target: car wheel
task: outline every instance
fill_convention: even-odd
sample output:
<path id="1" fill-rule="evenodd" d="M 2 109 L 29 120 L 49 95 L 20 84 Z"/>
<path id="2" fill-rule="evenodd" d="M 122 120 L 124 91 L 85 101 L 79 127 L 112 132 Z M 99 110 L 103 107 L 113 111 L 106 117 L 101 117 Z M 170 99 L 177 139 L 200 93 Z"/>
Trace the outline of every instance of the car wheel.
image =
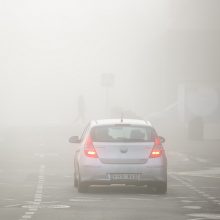
<path id="1" fill-rule="evenodd" d="M 74 187 L 76 187 L 77 189 L 78 185 L 78 178 L 76 177 L 80 176 L 78 174 L 78 167 L 75 162 L 74 160 Z"/>
<path id="2" fill-rule="evenodd" d="M 161 183 L 157 183 L 156 188 L 157 193 L 162 194 L 166 194 L 167 192 L 167 182 L 159 182 Z"/>
<path id="3" fill-rule="evenodd" d="M 86 193 L 88 190 L 89 185 L 86 183 L 81 181 L 80 179 L 80 175 L 79 174 L 78 187 L 78 192 L 81 193 Z"/>
<path id="4" fill-rule="evenodd" d="M 76 187 L 77 189 L 78 185 L 78 181 L 76 177 L 76 174 L 74 172 L 74 187 Z"/>

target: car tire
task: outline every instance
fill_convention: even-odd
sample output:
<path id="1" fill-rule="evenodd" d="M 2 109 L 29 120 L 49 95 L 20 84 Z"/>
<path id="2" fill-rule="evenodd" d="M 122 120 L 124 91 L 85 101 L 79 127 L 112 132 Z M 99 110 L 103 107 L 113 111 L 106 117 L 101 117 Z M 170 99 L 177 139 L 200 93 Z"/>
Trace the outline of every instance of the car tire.
<path id="1" fill-rule="evenodd" d="M 78 183 L 79 173 L 79 169 L 78 165 L 74 162 L 74 187 L 78 188 Z"/>
<path id="2" fill-rule="evenodd" d="M 78 185 L 78 181 L 74 172 L 74 187 L 76 187 L 77 189 Z"/>
<path id="3" fill-rule="evenodd" d="M 156 189 L 157 193 L 162 194 L 166 194 L 167 192 L 167 182 L 161 182 L 156 184 Z"/>
<path id="4" fill-rule="evenodd" d="M 80 179 L 80 175 L 79 174 L 78 187 L 78 192 L 81 193 L 86 193 L 88 190 L 89 185 L 86 183 L 81 181 Z"/>

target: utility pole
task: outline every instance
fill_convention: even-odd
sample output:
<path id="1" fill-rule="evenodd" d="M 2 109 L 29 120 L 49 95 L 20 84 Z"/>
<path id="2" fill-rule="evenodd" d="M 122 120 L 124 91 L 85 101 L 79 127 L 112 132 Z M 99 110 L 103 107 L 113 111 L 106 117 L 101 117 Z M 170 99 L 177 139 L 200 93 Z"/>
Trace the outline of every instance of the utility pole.
<path id="1" fill-rule="evenodd" d="M 109 88 L 113 87 L 115 82 L 115 78 L 114 74 L 108 73 L 104 73 L 106 74 L 102 74 L 101 77 L 101 84 L 105 89 L 105 113 L 108 118 L 109 115 Z"/>

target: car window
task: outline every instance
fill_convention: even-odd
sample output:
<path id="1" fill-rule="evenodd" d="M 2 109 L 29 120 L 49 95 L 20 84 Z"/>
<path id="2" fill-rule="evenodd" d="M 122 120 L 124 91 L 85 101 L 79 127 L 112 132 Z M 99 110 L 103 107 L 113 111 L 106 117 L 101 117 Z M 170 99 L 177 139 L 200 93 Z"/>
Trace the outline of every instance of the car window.
<path id="1" fill-rule="evenodd" d="M 93 128 L 91 132 L 91 135 L 94 142 L 149 142 L 154 141 L 155 137 L 156 137 L 156 133 L 153 128 L 146 126 L 123 125 L 122 125 L 112 125 L 108 126 L 98 126 Z"/>

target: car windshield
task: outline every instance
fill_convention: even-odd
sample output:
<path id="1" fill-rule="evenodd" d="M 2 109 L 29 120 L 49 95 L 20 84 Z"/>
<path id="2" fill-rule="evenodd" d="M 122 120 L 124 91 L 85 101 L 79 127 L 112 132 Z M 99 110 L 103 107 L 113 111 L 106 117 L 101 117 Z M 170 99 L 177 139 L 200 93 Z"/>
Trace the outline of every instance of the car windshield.
<path id="1" fill-rule="evenodd" d="M 98 126 L 93 128 L 91 132 L 91 135 L 94 142 L 150 142 L 154 141 L 156 134 L 155 130 L 151 127 L 146 126 L 126 125 L 122 125 L 118 125 Z"/>

